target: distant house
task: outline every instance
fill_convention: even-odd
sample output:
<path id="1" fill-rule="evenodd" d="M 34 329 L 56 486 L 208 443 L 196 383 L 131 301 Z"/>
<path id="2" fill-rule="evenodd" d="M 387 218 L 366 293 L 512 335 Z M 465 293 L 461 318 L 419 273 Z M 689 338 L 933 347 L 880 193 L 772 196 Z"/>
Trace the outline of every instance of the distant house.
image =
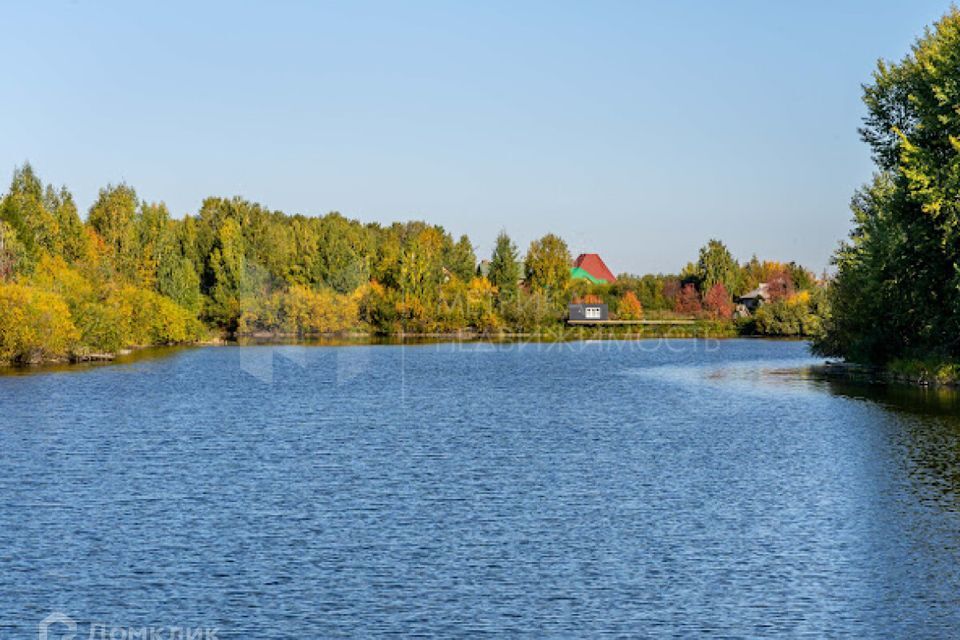
<path id="1" fill-rule="evenodd" d="M 616 278 L 603 261 L 598 254 L 592 253 L 587 254 L 580 254 L 574 262 L 571 272 L 571 279 L 585 279 L 595 283 L 612 283 L 616 281 Z"/>
<path id="2" fill-rule="evenodd" d="M 484 278 L 488 278 L 490 270 L 490 260 L 484 259 L 480 261 L 477 267 L 477 275 Z"/>
<path id="3" fill-rule="evenodd" d="M 742 305 L 749 313 L 752 313 L 763 304 L 770 300 L 769 287 L 767 283 L 761 283 L 757 288 L 746 293 L 741 296 L 737 297 L 735 301 L 738 305 Z"/>
<path id="4" fill-rule="evenodd" d="M 582 298 L 575 298 L 568 306 L 568 320 L 574 322 L 590 322 L 597 321 L 601 322 L 609 320 L 609 312 L 607 304 L 603 303 L 600 297 L 595 295 L 587 295 Z"/>
<path id="5" fill-rule="evenodd" d="M 568 307 L 569 321 L 575 322 L 582 321 L 605 321 L 609 320 L 609 314 L 608 305 L 604 303 L 570 303 Z"/>

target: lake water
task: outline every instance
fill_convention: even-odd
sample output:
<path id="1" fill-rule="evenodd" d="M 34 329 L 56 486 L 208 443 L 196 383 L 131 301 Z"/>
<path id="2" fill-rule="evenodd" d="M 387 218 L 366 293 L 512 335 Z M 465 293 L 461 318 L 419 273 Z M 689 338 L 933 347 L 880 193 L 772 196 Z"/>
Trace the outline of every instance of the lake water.
<path id="1" fill-rule="evenodd" d="M 960 624 L 960 412 L 953 397 L 834 384 L 813 378 L 803 369 L 815 361 L 800 342 L 682 340 L 553 344 L 198 348 L 119 364 L 0 376 L 0 638 L 36 638 L 39 623 L 53 611 L 71 620 L 80 638 L 153 628 L 213 631 L 216 638 L 307 638 L 384 635 L 457 636 L 749 636 L 956 637 Z"/>

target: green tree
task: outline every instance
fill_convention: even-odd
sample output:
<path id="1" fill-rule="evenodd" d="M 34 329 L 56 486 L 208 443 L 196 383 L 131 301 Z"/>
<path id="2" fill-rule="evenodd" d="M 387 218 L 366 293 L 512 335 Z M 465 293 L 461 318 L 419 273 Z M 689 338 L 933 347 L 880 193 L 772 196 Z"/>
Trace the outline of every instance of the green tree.
<path id="1" fill-rule="evenodd" d="M 192 262 L 184 256 L 171 253 L 163 255 L 158 267 L 158 291 L 180 305 L 196 314 L 202 309 L 202 299 L 200 289 L 200 279 Z"/>
<path id="2" fill-rule="evenodd" d="M 242 311 L 242 298 L 249 289 L 249 284 L 242 232 L 239 223 L 233 218 L 226 218 L 221 225 L 215 245 L 211 253 L 210 261 L 213 278 L 207 315 L 215 322 L 230 329 L 235 327 Z"/>
<path id="3" fill-rule="evenodd" d="M 442 258 L 443 233 L 436 227 L 423 226 L 406 244 L 399 260 L 399 289 L 405 300 L 427 306 L 432 305 L 436 299 L 444 276 Z M 421 225 L 415 225 L 415 229 Z"/>
<path id="4" fill-rule="evenodd" d="M 518 283 L 521 277 L 521 265 L 519 261 L 517 248 L 505 231 L 501 231 L 497 237 L 495 247 L 490 259 L 488 278 L 493 285 L 497 287 L 499 300 L 511 300 L 517 297 Z"/>
<path id="5" fill-rule="evenodd" d="M 878 170 L 872 182 L 857 193 L 853 199 L 854 227 L 849 239 L 835 255 L 837 274 L 831 290 L 832 315 L 825 324 L 825 335 L 815 344 L 820 353 L 843 356 L 851 360 L 884 363 L 898 357 L 960 356 L 960 211 L 960 112 L 956 107 L 960 102 L 960 10 L 953 8 L 918 40 L 907 56 L 898 63 L 879 62 L 871 84 L 864 87 L 864 99 L 868 112 L 860 136 L 871 147 Z"/>
<path id="6" fill-rule="evenodd" d="M 548 234 L 532 242 L 528 250 L 525 262 L 525 272 L 527 284 L 534 289 L 543 290 L 552 296 L 564 291 L 570 279 L 570 274 L 572 259 L 567 244 L 559 237 L 554 234 Z"/>
<path id="7" fill-rule="evenodd" d="M 137 238 L 136 243 L 136 257 L 134 266 L 137 283 L 146 288 L 157 288 L 158 273 L 162 262 L 170 261 L 174 252 L 179 253 L 179 248 L 176 244 L 174 236 L 172 222 L 165 204 L 149 203 L 143 202 L 134 220 Z"/>
<path id="8" fill-rule="evenodd" d="M 476 257 L 471 241 L 467 235 L 461 235 L 457 243 L 452 246 L 447 261 L 447 267 L 451 273 L 465 283 L 469 282 L 475 273 L 476 267 Z"/>
<path id="9" fill-rule="evenodd" d="M 0 220 L 6 223 L 13 231 L 21 246 L 21 255 L 16 264 L 16 270 L 22 272 L 30 272 L 43 253 L 55 253 L 58 245 L 59 231 L 56 217 L 47 206 L 46 195 L 47 195 L 40 180 L 28 162 L 14 171 L 9 191 L 0 202 Z"/>
<path id="10" fill-rule="evenodd" d="M 137 225 L 137 214 L 138 202 L 135 190 L 126 184 L 116 186 L 110 185 L 100 190 L 97 200 L 90 209 L 87 222 L 103 240 L 109 250 L 111 263 L 114 269 L 126 278 L 136 279 L 139 256 L 139 237 Z"/>
<path id="11" fill-rule="evenodd" d="M 354 221 L 349 220 L 335 212 L 323 217 L 317 225 L 317 245 L 312 273 L 311 283 L 315 285 L 324 284 L 341 293 L 351 292 L 368 280 L 370 275 L 367 230 Z"/>
<path id="12" fill-rule="evenodd" d="M 700 249 L 695 271 L 701 292 L 709 292 L 716 284 L 722 284 L 726 290 L 732 290 L 737 283 L 739 274 L 739 266 L 723 242 L 712 238 L 705 246 Z"/>
<path id="13" fill-rule="evenodd" d="M 734 288 L 731 292 L 737 295 L 741 295 L 756 288 L 763 281 L 764 275 L 764 268 L 758 257 L 754 254 L 749 261 L 745 263 L 740 267 L 738 280 Z"/>
<path id="14" fill-rule="evenodd" d="M 23 254 L 23 247 L 17 238 L 16 233 L 12 227 L 4 221 L 0 219 L 0 280 L 5 280 L 10 278 L 13 274 L 19 261 Z"/>
<path id="15" fill-rule="evenodd" d="M 74 262 L 81 258 L 84 253 L 86 240 L 83 229 L 83 225 L 71 193 L 64 186 L 58 191 L 51 186 L 47 186 L 45 196 L 45 206 L 52 214 L 56 223 L 57 235 L 54 247 L 54 253 L 61 255 L 69 262 Z"/>
<path id="16" fill-rule="evenodd" d="M 641 276 L 630 274 L 620 274 L 612 287 L 612 294 L 621 296 L 630 291 L 634 291 L 638 298 L 644 310 L 672 310 L 675 302 L 665 294 L 665 286 L 668 281 L 676 281 L 678 277 L 659 274 L 648 274 Z M 679 289 L 678 283 L 675 288 Z"/>

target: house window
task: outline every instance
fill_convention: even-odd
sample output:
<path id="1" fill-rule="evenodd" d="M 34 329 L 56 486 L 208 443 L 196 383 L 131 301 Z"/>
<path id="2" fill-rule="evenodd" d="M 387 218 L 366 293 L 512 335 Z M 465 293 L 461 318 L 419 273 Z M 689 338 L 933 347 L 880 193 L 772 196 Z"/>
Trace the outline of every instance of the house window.
<path id="1" fill-rule="evenodd" d="M 601 319 L 601 311 L 600 307 L 585 307 L 585 319 Z"/>

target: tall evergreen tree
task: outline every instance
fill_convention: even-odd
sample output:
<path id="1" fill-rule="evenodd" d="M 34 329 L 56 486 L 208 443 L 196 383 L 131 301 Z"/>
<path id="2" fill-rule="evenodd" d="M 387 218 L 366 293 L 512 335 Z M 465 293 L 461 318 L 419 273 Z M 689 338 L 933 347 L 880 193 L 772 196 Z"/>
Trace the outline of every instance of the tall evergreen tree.
<path id="1" fill-rule="evenodd" d="M 462 281 L 469 281 L 474 274 L 476 267 L 476 258 L 473 247 L 468 236 L 464 234 L 459 239 L 452 247 L 449 255 L 447 268 Z"/>
<path id="2" fill-rule="evenodd" d="M 517 248 L 505 231 L 501 231 L 497 236 L 496 243 L 489 265 L 488 278 L 492 284 L 498 288 L 498 295 L 501 300 L 512 299 L 516 297 L 518 289 L 518 283 L 521 277 L 521 266 L 519 260 Z"/>
<path id="3" fill-rule="evenodd" d="M 48 187 L 47 201 L 55 219 L 58 233 L 56 251 L 60 254 L 69 262 L 73 262 L 81 258 L 85 252 L 86 240 L 81 219 L 71 193 L 64 186 L 58 191 L 54 191 L 52 187 Z"/>
<path id="4" fill-rule="evenodd" d="M 707 292 L 720 283 L 729 291 L 734 289 L 738 279 L 739 266 L 723 242 L 712 238 L 705 246 L 700 249 L 698 261 L 695 270 L 701 292 Z"/>
<path id="5" fill-rule="evenodd" d="M 30 272 L 43 253 L 55 253 L 58 245 L 59 229 L 56 217 L 48 208 L 43 185 L 30 164 L 26 163 L 15 170 L 9 190 L 0 203 L 0 219 L 11 227 L 23 250 L 15 266 L 15 270 L 21 272 Z"/>

